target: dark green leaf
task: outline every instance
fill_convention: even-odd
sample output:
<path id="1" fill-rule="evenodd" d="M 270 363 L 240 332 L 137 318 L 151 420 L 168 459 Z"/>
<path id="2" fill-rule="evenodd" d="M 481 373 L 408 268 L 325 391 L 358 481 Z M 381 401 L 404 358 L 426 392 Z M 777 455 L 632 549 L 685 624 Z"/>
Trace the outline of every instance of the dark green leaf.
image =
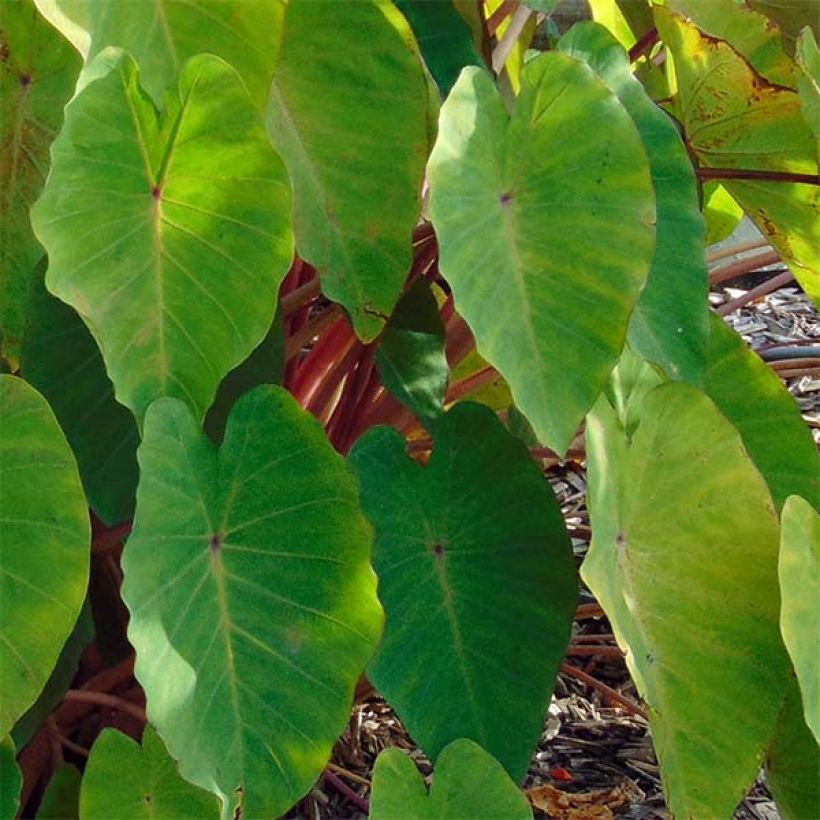
<path id="1" fill-rule="evenodd" d="M 16 761 L 16 751 L 10 736 L 5 736 L 0 742 L 0 818 L 12 818 L 16 817 L 22 785 L 22 775 Z"/>
<path id="2" fill-rule="evenodd" d="M 450 0 L 438 0 L 434 3 L 427 0 L 396 0 L 396 5 L 410 23 L 427 67 L 438 85 L 442 97 L 446 97 L 455 83 L 462 68 L 467 65 L 483 66 L 483 61 L 475 47 L 469 27 Z"/>
<path id="3" fill-rule="evenodd" d="M 555 498 L 522 444 L 507 432 L 491 410 L 481 405 L 466 403 L 456 405 L 436 423 L 433 454 L 425 468 L 406 457 L 404 441 L 392 428 L 375 428 L 358 441 L 349 457 L 359 473 L 363 508 L 377 531 L 374 561 L 386 614 L 385 635 L 367 675 L 395 708 L 411 735 L 433 760 L 454 738 L 469 737 L 482 745 L 517 780 L 523 777 L 539 734 L 559 663 L 565 650 L 577 595 L 572 553 Z"/>
<path id="4" fill-rule="evenodd" d="M 448 368 L 444 345 L 444 328 L 435 297 L 427 283 L 420 279 L 399 301 L 381 337 L 376 355 L 376 363 L 381 380 L 387 390 L 415 413 L 428 430 L 442 412 L 448 377 Z"/>
<path id="5" fill-rule="evenodd" d="M 36 813 L 37 820 L 77 820 L 79 816 L 79 801 L 82 776 L 76 767 L 70 764 L 65 764 L 54 772 L 49 782 Z M 113 791 L 119 788 L 119 782 L 112 780 L 108 787 Z M 117 804 L 118 810 L 121 804 Z"/>
<path id="6" fill-rule="evenodd" d="M 328 760 L 332 746 L 347 721 L 354 685 L 376 646 L 382 619 L 369 560 L 371 531 L 359 509 L 355 477 L 346 463 L 332 450 L 317 422 L 282 389 L 265 385 L 245 394 L 233 407 L 221 449 L 214 448 L 181 401 L 162 398 L 150 407 L 138 456 L 141 469 L 134 528 L 125 549 L 123 596 L 131 612 L 129 636 L 137 651 L 136 674 L 146 692 L 148 714 L 187 779 L 218 794 L 229 817 L 241 788 L 245 816 L 279 816 L 307 791 Z"/>
<path id="7" fill-rule="evenodd" d="M 133 416 L 129 410 L 117 402 L 96 342 L 76 311 L 49 293 L 43 283 L 46 261 L 42 260 L 33 285 L 21 358 L 21 374 L 46 397 L 55 413 L 78 461 L 81 477 L 90 506 L 106 524 L 112 525 L 132 517 L 138 473 L 136 458 L 138 430 Z"/>
<path id="8" fill-rule="evenodd" d="M 209 409 L 204 422 L 204 429 L 213 442 L 218 443 L 222 441 L 228 417 L 233 406 L 238 399 L 252 388 L 262 384 L 280 384 L 284 368 L 284 328 L 280 313 L 277 311 L 268 333 L 247 359 L 224 377 L 218 388 L 214 402 Z"/>

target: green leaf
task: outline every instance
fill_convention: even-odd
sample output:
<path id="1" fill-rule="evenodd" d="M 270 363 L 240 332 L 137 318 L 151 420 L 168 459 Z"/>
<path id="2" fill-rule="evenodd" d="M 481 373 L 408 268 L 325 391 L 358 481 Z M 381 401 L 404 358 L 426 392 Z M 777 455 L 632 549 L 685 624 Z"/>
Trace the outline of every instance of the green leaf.
<path id="1" fill-rule="evenodd" d="M 22 785 L 22 774 L 16 762 L 16 751 L 10 736 L 4 736 L 0 742 L 0 817 L 7 818 L 15 818 L 19 807 L 19 802 Z"/>
<path id="2" fill-rule="evenodd" d="M 796 87 L 797 75 L 795 64 L 785 52 L 779 29 L 764 15 L 744 5 L 740 5 L 732 0 L 663 0 L 663 5 L 671 11 L 690 20 L 702 31 L 712 36 L 726 41 L 761 75 L 772 83 L 792 88 Z"/>
<path id="3" fill-rule="evenodd" d="M 284 348 L 285 344 L 284 329 L 281 314 L 277 311 L 268 333 L 247 359 L 224 377 L 217 391 L 215 399 L 204 420 L 204 430 L 214 443 L 221 443 L 229 414 L 237 399 L 251 389 L 262 384 L 280 384 L 285 365 Z"/>
<path id="4" fill-rule="evenodd" d="M 49 167 L 48 149 L 63 120 L 63 107 L 72 94 L 81 63 L 73 49 L 40 17 L 31 0 L 3 0 L 0 4 L 0 171 L 0 328 L 0 347 L 4 356 L 16 365 L 24 327 L 29 286 L 36 263 L 42 255 L 42 248 L 32 232 L 29 220 L 29 209 L 41 192 Z"/>
<path id="5" fill-rule="evenodd" d="M 625 109 L 588 66 L 562 54 L 548 52 L 525 65 L 521 90 L 510 118 L 489 74 L 467 67 L 442 107 L 439 134 L 429 165 L 432 216 L 439 240 L 441 271 L 453 289 L 457 309 L 472 329 L 480 354 L 500 371 L 510 386 L 515 403 L 530 420 L 540 440 L 562 453 L 604 384 L 622 349 L 629 317 L 647 273 L 654 248 L 654 204 L 648 166 L 639 135 Z"/>
<path id="6" fill-rule="evenodd" d="M 707 228 L 706 245 L 710 246 L 718 243 L 728 238 L 738 226 L 743 217 L 743 211 L 722 185 L 715 182 L 707 182 L 703 187 L 703 213 Z"/>
<path id="7" fill-rule="evenodd" d="M 660 34 L 673 57 L 678 85 L 678 106 L 687 143 L 703 168 L 818 175 L 817 152 L 814 136 L 803 118 L 798 92 L 767 82 L 726 42 L 707 36 L 689 22 L 661 7 L 655 6 L 655 16 Z M 788 263 L 806 292 L 820 300 L 820 210 L 817 185 L 786 181 L 724 179 L 723 184 Z"/>
<path id="8" fill-rule="evenodd" d="M 450 0 L 440 0 L 433 2 L 426 0 L 396 0 L 396 5 L 406 18 L 412 28 L 427 67 L 434 79 L 443 98 L 447 96 L 455 83 L 462 68 L 467 65 L 483 66 L 483 61 L 476 48 L 468 25 Z"/>
<path id="9" fill-rule="evenodd" d="M 23 377 L 39 390 L 50 403 L 78 461 L 81 476 L 89 505 L 106 524 L 112 525 L 132 517 L 138 473 L 136 458 L 138 432 L 135 420 L 130 411 L 117 402 L 96 342 L 78 314 L 46 290 L 43 279 L 47 262 L 43 259 L 33 282 L 20 366 Z"/>
<path id="10" fill-rule="evenodd" d="M 159 121 L 153 106 L 139 89 L 135 61 L 120 52 L 108 50 L 88 69 L 87 84 L 66 109 L 66 123 L 53 147 L 54 165 L 44 195 L 31 211 L 34 228 L 50 255 L 46 287 L 78 311 L 97 339 L 118 399 L 141 419 L 150 401 L 165 394 L 186 400 L 199 419 L 204 415 L 223 376 L 248 356 L 264 337 L 276 307 L 277 289 L 292 260 L 288 191 L 284 169 L 269 143 L 260 120 L 237 73 L 215 56 L 195 56 L 181 72 L 179 98 L 169 97 L 166 116 Z"/>
<path id="11" fill-rule="evenodd" d="M 130 610 L 129 638 L 137 650 L 136 675 L 146 691 L 148 715 L 187 779 L 218 794 L 223 803 L 223 815 L 230 816 L 240 788 L 246 817 L 279 816 L 307 791 L 328 760 L 331 748 L 347 721 L 354 685 L 373 651 L 382 625 L 369 558 L 371 531 L 359 509 L 356 482 L 348 465 L 331 449 L 319 425 L 281 388 L 262 386 L 242 396 L 231 413 L 222 447 L 215 450 L 181 401 L 162 398 L 150 407 L 138 456 L 141 469 L 134 528 L 125 549 L 123 596 Z"/>
<path id="12" fill-rule="evenodd" d="M 778 720 L 777 730 L 766 760 L 766 782 L 775 799 L 778 811 L 783 820 L 809 820 L 820 816 L 820 748 L 804 720 L 804 710 L 797 682 L 792 680 Z"/>
<path id="13" fill-rule="evenodd" d="M 606 28 L 594 23 L 581 23 L 574 26 L 559 42 L 559 50 L 586 62 L 617 96 L 631 117 L 641 137 L 648 156 L 657 207 L 657 233 L 655 250 L 648 278 L 631 318 L 629 333 L 630 345 L 643 357 L 660 365 L 670 377 L 700 384 L 702 380 L 708 331 L 707 316 L 708 275 L 704 255 L 704 223 L 699 208 L 697 186 L 689 157 L 676 127 L 667 115 L 652 102 L 632 74 L 628 55 Z"/>
<path id="14" fill-rule="evenodd" d="M 808 28 L 803 31 L 797 42 L 796 58 L 801 69 L 801 74 L 798 79 L 798 88 L 801 104 L 801 110 L 815 137 L 816 143 L 820 143 L 820 52 L 813 32 Z"/>
<path id="15" fill-rule="evenodd" d="M 62 648 L 51 675 L 35 702 L 16 723 L 11 734 L 15 746 L 21 749 L 27 744 L 44 721 L 56 708 L 69 688 L 76 674 L 82 652 L 94 639 L 94 625 L 87 601 L 83 606 L 78 619 Z"/>
<path id="16" fill-rule="evenodd" d="M 448 377 L 448 369 L 444 344 L 444 328 L 435 297 L 427 283 L 420 279 L 399 301 L 381 337 L 376 354 L 376 363 L 381 380 L 386 389 L 413 412 L 428 430 L 442 412 Z"/>
<path id="17" fill-rule="evenodd" d="M 820 505 L 820 457 L 810 431 L 801 417 L 797 404 L 772 370 L 754 353 L 747 348 L 742 339 L 717 316 L 712 315 L 704 390 L 725 417 L 729 419 L 740 434 L 745 448 L 767 483 L 777 508 L 781 508 L 790 494 L 800 495 L 815 505 Z"/>
<path id="18" fill-rule="evenodd" d="M 789 53 L 795 52 L 795 41 L 800 33 L 805 27 L 809 27 L 817 37 L 819 24 L 817 12 L 815 5 L 804 0 L 745 0 L 746 4 L 752 8 L 765 14 L 780 27 L 785 44 Z"/>
<path id="19" fill-rule="evenodd" d="M 76 820 L 79 816 L 79 803 L 80 791 L 83 778 L 77 768 L 70 764 L 64 764 L 53 773 L 36 813 L 37 820 Z M 116 816 L 122 807 L 118 804 L 117 811 L 108 817 Z M 112 732 L 110 728 L 104 732 Z"/>
<path id="20" fill-rule="evenodd" d="M 526 798 L 496 760 L 478 745 L 467 739 L 457 739 L 447 746 L 438 757 L 433 782 L 428 797 L 423 779 L 412 759 L 404 752 L 396 748 L 385 749 L 378 757 L 374 766 L 370 812 L 370 820 L 454 820 L 459 817 L 474 820 L 532 820 L 532 811 Z"/>
<path id="21" fill-rule="evenodd" d="M 653 25 L 652 15 L 646 0 L 588 0 L 594 21 L 606 27 L 625 49 L 631 48 L 641 36 L 647 32 Z"/>
<path id="22" fill-rule="evenodd" d="M 671 814 L 681 817 L 729 817 L 753 781 L 772 733 L 789 674 L 788 658 L 780 640 L 777 580 L 778 523 L 768 489 L 744 450 L 739 436 L 708 398 L 687 384 L 664 384 L 647 393 L 641 404 L 641 419 L 630 441 L 603 398 L 588 418 L 589 500 L 594 539 L 581 573 L 610 618 L 636 685 L 650 707 L 650 724 Z"/>
<path id="23" fill-rule="evenodd" d="M 791 496 L 785 503 L 782 514 L 781 546 L 779 560 L 779 574 L 782 605 L 780 619 L 781 632 L 796 672 L 805 708 L 805 722 L 820 743 L 820 681 L 818 677 L 818 664 L 817 641 L 820 634 L 820 614 L 816 605 L 820 597 L 820 516 L 808 502 L 799 496 Z"/>
<path id="24" fill-rule="evenodd" d="M 159 738 L 150 726 L 145 726 L 141 747 L 127 736 L 112 728 L 105 728 L 93 745 L 83 779 L 80 800 L 80 813 L 83 820 L 107 820 L 118 817 L 136 820 L 154 818 L 186 820 L 193 818 L 215 818 L 219 815 L 217 801 L 210 795 L 183 780 Z"/>
<path id="25" fill-rule="evenodd" d="M 89 62 L 108 46 L 118 47 L 130 53 L 140 67 L 142 85 L 158 106 L 162 105 L 165 92 L 174 85 L 186 61 L 197 54 L 205 52 L 218 56 L 239 72 L 257 107 L 261 109 L 266 101 L 281 35 L 284 3 L 280 0 L 254 0 L 250 2 L 229 3 L 218 0 L 155 0 L 149 4 L 116 0 L 87 0 L 83 10 L 77 3 L 58 0 L 58 8 L 82 23 L 90 39 L 86 55 Z M 58 22 L 54 21 L 67 37 L 71 34 L 71 23 Z M 83 45 L 75 35 L 70 39 Z"/>
<path id="26" fill-rule="evenodd" d="M 385 0 L 366 0 L 341 4 L 325 2 L 290 2 L 285 15 L 285 34 L 273 81 L 267 119 L 270 134 L 288 169 L 294 189 L 294 225 L 298 254 L 321 273 L 325 295 L 345 306 L 358 336 L 366 342 L 376 338 L 397 301 L 412 258 L 411 236 L 420 210 L 420 194 L 428 143 L 428 88 L 413 34 L 401 14 Z"/>
<path id="27" fill-rule="evenodd" d="M 90 47 L 89 22 L 89 0 L 34 0 L 34 4 L 42 16 L 69 41 L 84 59 L 87 55 Z"/>
<path id="28" fill-rule="evenodd" d="M 17 719 L 37 700 L 80 613 L 88 581 L 90 524 L 75 459 L 45 399 L 20 378 L 0 374 L 0 602 L 0 737 L 5 736 Z"/>
<path id="29" fill-rule="evenodd" d="M 435 446 L 426 468 L 406 457 L 404 440 L 392 428 L 378 427 L 359 439 L 350 456 L 362 486 L 362 507 L 376 530 L 374 565 L 379 578 L 379 594 L 386 613 L 385 635 L 367 673 L 375 686 L 396 709 L 409 733 L 432 760 L 454 739 L 467 736 L 484 746 L 517 781 L 523 777 L 542 727 L 545 710 L 566 645 L 578 592 L 571 549 L 555 497 L 523 445 L 506 431 L 493 412 L 478 404 L 462 403 L 450 410 L 435 425 Z"/>

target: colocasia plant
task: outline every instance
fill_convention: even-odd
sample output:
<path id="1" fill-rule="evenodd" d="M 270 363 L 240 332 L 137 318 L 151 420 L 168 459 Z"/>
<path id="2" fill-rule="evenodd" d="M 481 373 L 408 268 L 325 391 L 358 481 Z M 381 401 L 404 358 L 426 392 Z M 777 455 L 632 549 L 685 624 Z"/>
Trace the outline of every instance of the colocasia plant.
<path id="1" fill-rule="evenodd" d="M 387 700 L 434 768 L 429 794 L 410 757 L 388 748 L 375 764 L 369 805 L 372 818 L 531 818 L 521 787 L 567 647 L 582 581 L 606 613 L 645 705 L 670 811 L 676 818 L 729 818 L 762 768 L 784 818 L 816 818 L 820 698 L 816 662 L 819 459 L 810 433 L 778 378 L 708 306 L 706 246 L 746 213 L 809 296 L 820 300 L 818 177 L 820 82 L 816 4 L 751 0 L 592 0 L 592 17 L 557 37 L 550 0 L 354 0 L 1 0 L 0 9 L 1 180 L 0 313 L 4 373 L 0 377 L 0 722 L 3 816 L 274 818 L 287 813 L 317 782 L 367 680 Z M 544 469 L 557 459 L 587 463 L 591 546 L 575 550 Z"/>

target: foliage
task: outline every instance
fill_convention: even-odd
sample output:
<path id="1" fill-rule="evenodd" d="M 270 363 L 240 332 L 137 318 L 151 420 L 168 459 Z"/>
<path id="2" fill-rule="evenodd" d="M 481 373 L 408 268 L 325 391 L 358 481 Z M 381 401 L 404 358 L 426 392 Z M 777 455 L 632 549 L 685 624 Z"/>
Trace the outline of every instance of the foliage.
<path id="1" fill-rule="evenodd" d="M 276 817 L 294 807 L 323 773 L 364 673 L 388 700 L 435 769 L 429 795 L 412 761 L 397 749 L 384 750 L 374 767 L 372 817 L 531 817 L 520 789 L 567 646 L 581 577 L 603 605 L 646 706 L 669 807 L 677 817 L 729 817 L 762 766 L 784 818 L 817 815 L 816 600 L 820 459 L 796 405 L 774 372 L 708 307 L 705 242 L 727 235 L 743 211 L 755 222 L 809 295 L 820 298 L 817 33 L 798 4 L 726 0 L 592 0 L 593 16 L 559 38 L 531 38 L 556 4 L 409 0 L 157 0 L 150 9 L 117 0 L 6 0 L 0 4 L 0 365 L 0 815 Z M 588 461 L 591 547 L 575 551 L 542 467 L 560 458 Z"/>

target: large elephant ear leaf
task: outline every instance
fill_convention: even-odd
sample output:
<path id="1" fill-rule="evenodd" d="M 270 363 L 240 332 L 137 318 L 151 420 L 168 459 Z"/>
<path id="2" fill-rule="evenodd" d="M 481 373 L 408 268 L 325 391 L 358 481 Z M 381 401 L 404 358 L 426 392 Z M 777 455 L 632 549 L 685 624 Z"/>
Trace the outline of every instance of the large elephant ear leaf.
<path id="1" fill-rule="evenodd" d="M 43 20 L 30 0 L 1 0 L 0 5 L 0 175 L 0 333 L 0 350 L 6 359 L 16 364 L 25 325 L 29 286 L 42 250 L 31 229 L 28 210 L 40 194 L 49 169 L 49 147 L 63 120 L 63 108 L 72 93 L 82 62 L 69 44 Z"/>
<path id="2" fill-rule="evenodd" d="M 629 319 L 653 259 L 655 210 L 649 168 L 640 136 L 623 105 L 588 66 L 564 54 L 547 53 L 527 63 L 511 118 L 490 75 L 478 68 L 465 68 L 442 108 L 438 138 L 429 162 L 431 213 L 440 243 L 440 270 L 453 289 L 456 307 L 473 331 L 479 352 L 508 381 L 516 404 L 531 422 L 540 441 L 562 453 L 604 384 L 623 347 Z"/>
<path id="3" fill-rule="evenodd" d="M 794 665 L 804 704 L 806 723 L 820 744 L 820 681 L 818 677 L 817 639 L 820 634 L 820 614 L 816 605 L 820 597 L 820 515 L 807 501 L 798 496 L 790 496 L 782 511 L 781 546 L 779 560 L 779 573 L 782 604 L 780 621 L 783 638 Z"/>
<path id="4" fill-rule="evenodd" d="M 471 737 L 497 759 L 516 781 L 524 776 L 543 724 L 544 712 L 567 641 L 577 598 L 577 584 L 570 546 L 556 500 L 522 443 L 508 433 L 492 411 L 479 404 L 459 403 L 434 425 L 435 447 L 425 468 L 406 457 L 403 438 L 387 427 L 375 428 L 357 442 L 350 456 L 360 478 L 363 509 L 377 531 L 374 558 L 386 618 L 385 635 L 367 674 L 396 710 L 415 740 L 433 760 L 448 743 L 460 737 Z"/>
<path id="5" fill-rule="evenodd" d="M 233 66 L 240 74 L 258 108 L 262 108 L 266 100 L 281 34 L 284 3 L 280 0 L 255 0 L 248 2 L 229 3 L 216 0 L 152 0 L 150 4 L 115 0 L 36 0 L 50 21 L 72 42 L 89 62 L 107 46 L 118 47 L 131 54 L 140 67 L 142 85 L 158 106 L 162 105 L 165 93 L 173 84 L 186 61 L 198 53 L 214 54 Z"/>
<path id="6" fill-rule="evenodd" d="M 798 91 L 772 84 L 759 75 L 727 42 L 708 36 L 687 20 L 657 5 L 654 12 L 661 37 L 673 56 L 678 87 L 677 104 L 686 140 L 703 169 L 712 169 L 732 195 L 788 263 L 806 292 L 816 301 L 820 299 L 820 217 L 817 149 L 814 134 L 803 117 Z M 780 179 L 764 178 L 772 174 Z"/>
<path id="7" fill-rule="evenodd" d="M 156 818 L 179 820 L 217 818 L 219 814 L 218 803 L 213 796 L 183 780 L 159 738 L 150 726 L 145 727 L 140 745 L 127 736 L 112 728 L 105 728 L 94 744 L 83 776 L 80 797 L 80 815 L 83 820 L 108 820 L 114 817 L 126 817 L 130 820 L 149 820 Z"/>
<path id="8" fill-rule="evenodd" d="M 374 767 L 370 814 L 371 820 L 453 820 L 458 817 L 473 820 L 532 820 L 532 811 L 525 796 L 498 762 L 479 745 L 468 739 L 458 739 L 449 744 L 437 757 L 432 786 L 428 795 L 421 775 L 412 759 L 404 752 L 395 748 L 385 749 L 378 757 Z"/>
<path id="9" fill-rule="evenodd" d="M 285 170 L 269 142 L 259 116 L 236 72 L 216 56 L 195 56 L 182 70 L 178 95 L 171 95 L 162 119 L 139 87 L 136 63 L 121 51 L 107 50 L 88 68 L 85 86 L 67 107 L 65 124 L 53 147 L 54 164 L 44 195 L 32 210 L 33 227 L 49 253 L 46 288 L 78 310 L 98 342 L 117 396 L 140 420 L 152 400 L 165 394 L 184 399 L 199 418 L 204 415 L 223 376 L 251 353 L 267 332 L 276 308 L 277 289 L 291 262 L 290 199 Z"/>
<path id="10" fill-rule="evenodd" d="M 35 702 L 57 661 L 59 654 L 77 619 L 85 596 L 89 569 L 90 522 L 76 461 L 45 399 L 20 378 L 0 374 L 0 602 L 0 738 L 6 735 L 20 716 Z"/>
<path id="11" fill-rule="evenodd" d="M 740 436 L 706 396 L 686 384 L 664 384 L 649 391 L 642 399 L 637 427 L 630 438 L 604 397 L 588 417 L 589 503 L 594 536 L 581 573 L 609 616 L 639 690 L 650 707 L 650 722 L 670 810 L 677 817 L 729 817 L 755 778 L 770 740 L 791 669 L 780 635 L 777 578 L 778 521 L 768 488 L 741 444 Z"/>
<path id="12" fill-rule="evenodd" d="M 263 385 L 243 395 L 231 411 L 221 449 L 214 448 L 183 403 L 169 397 L 153 403 L 146 416 L 143 441 L 138 453 L 141 472 L 134 527 L 123 554 L 123 597 L 130 610 L 129 637 L 137 651 L 136 674 L 146 692 L 148 716 L 188 780 L 219 795 L 228 817 L 240 793 L 245 817 L 280 816 L 309 789 L 329 758 L 331 747 L 347 722 L 354 686 L 375 647 L 383 623 L 370 562 L 371 529 L 359 510 L 356 480 L 346 462 L 331 449 L 320 426 L 283 389 Z"/>
<path id="13" fill-rule="evenodd" d="M 286 10 L 283 43 L 273 82 L 267 119 L 271 136 L 287 166 L 294 187 L 294 225 L 298 254 L 320 271 L 325 295 L 345 306 L 358 336 L 367 342 L 377 336 L 399 297 L 412 259 L 411 237 L 420 209 L 420 194 L 428 143 L 428 87 L 413 34 L 401 14 L 386 0 L 360 0 L 354 3 L 290 2 Z"/>
<path id="14" fill-rule="evenodd" d="M 634 310 L 629 327 L 629 341 L 636 352 L 661 366 L 671 378 L 698 384 L 702 382 L 708 333 L 707 306 L 708 277 L 704 253 L 705 224 L 699 208 L 697 185 L 690 160 L 677 128 L 667 114 L 655 105 L 632 74 L 627 53 L 604 27 L 591 23 L 581 23 L 574 26 L 559 42 L 560 50 L 586 62 L 617 96 L 631 117 L 640 134 L 648 156 L 657 209 L 657 231 L 656 244 L 648 279 Z"/>

